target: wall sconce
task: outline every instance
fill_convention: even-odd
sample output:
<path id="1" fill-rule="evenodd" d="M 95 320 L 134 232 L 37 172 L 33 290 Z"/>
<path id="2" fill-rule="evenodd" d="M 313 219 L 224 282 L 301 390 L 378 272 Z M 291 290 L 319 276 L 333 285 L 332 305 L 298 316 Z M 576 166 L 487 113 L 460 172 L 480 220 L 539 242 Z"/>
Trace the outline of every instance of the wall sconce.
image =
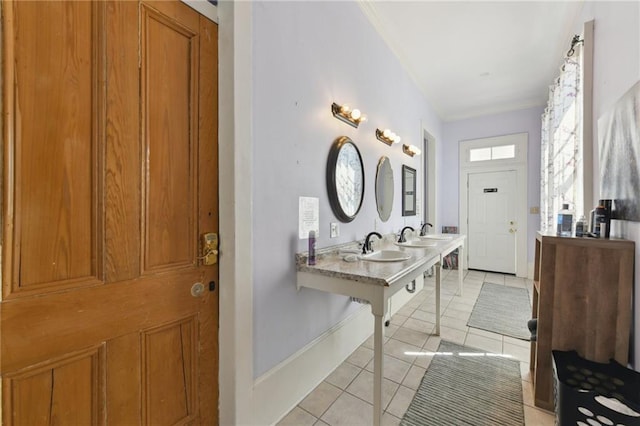
<path id="1" fill-rule="evenodd" d="M 333 116 L 342 121 L 358 129 L 360 122 L 366 121 L 366 116 L 362 115 L 360 109 L 355 109 L 351 110 L 348 105 L 339 105 L 334 102 L 331 107 L 331 109 Z"/>
<path id="2" fill-rule="evenodd" d="M 421 150 L 417 147 L 413 145 L 409 145 L 403 144 L 403 152 L 408 155 L 412 157 L 415 155 L 421 155 Z"/>
<path id="3" fill-rule="evenodd" d="M 376 129 L 376 135 L 377 139 L 386 144 L 390 146 L 395 143 L 399 143 L 401 141 L 401 137 L 392 132 L 388 129 L 380 130 L 381 129 Z"/>

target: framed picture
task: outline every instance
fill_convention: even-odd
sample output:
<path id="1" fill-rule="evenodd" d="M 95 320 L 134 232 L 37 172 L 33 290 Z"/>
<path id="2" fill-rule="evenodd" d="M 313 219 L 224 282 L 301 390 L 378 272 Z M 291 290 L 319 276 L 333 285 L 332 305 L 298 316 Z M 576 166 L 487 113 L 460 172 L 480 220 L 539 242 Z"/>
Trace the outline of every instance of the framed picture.
<path id="1" fill-rule="evenodd" d="M 600 198 L 604 200 L 613 200 L 613 206 L 612 219 L 640 222 L 640 196 L 638 190 L 640 186 L 640 80 L 613 105 L 611 109 L 598 120 L 600 172 Z"/>
<path id="2" fill-rule="evenodd" d="M 402 216 L 412 216 L 416 215 L 416 170 L 406 165 L 402 165 Z"/>

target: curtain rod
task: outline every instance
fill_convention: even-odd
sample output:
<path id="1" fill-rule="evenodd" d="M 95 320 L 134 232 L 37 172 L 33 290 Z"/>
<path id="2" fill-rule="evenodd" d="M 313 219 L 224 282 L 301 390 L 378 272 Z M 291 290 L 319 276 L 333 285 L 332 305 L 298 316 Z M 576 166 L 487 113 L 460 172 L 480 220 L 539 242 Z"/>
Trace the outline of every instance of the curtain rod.
<path id="1" fill-rule="evenodd" d="M 570 48 L 567 53 L 567 56 L 570 57 L 575 53 L 575 46 L 580 43 L 584 43 L 584 39 L 580 39 L 580 36 L 578 35 L 574 35 L 572 39 Z"/>

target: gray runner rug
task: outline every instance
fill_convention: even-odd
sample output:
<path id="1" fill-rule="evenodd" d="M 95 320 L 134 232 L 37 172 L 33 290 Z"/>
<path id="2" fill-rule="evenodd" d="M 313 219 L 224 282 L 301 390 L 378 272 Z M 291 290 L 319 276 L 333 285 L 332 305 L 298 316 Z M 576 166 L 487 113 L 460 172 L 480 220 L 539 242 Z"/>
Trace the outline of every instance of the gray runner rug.
<path id="1" fill-rule="evenodd" d="M 528 341 L 531 335 L 527 327 L 527 322 L 531 317 L 532 311 L 528 291 L 523 288 L 519 288 L 485 282 L 477 299 L 467 324 L 468 326 Z"/>
<path id="2" fill-rule="evenodd" d="M 489 356 L 481 350 L 473 349 L 447 342 L 441 341 L 438 352 L 453 353 L 449 355 L 435 355 L 430 364 L 415 395 L 400 424 L 402 426 L 420 426 L 469 425 L 473 426 L 524 425 L 524 415 L 520 369 L 518 361 L 497 356 Z M 482 357 L 465 355 L 470 353 L 483 353 Z"/>

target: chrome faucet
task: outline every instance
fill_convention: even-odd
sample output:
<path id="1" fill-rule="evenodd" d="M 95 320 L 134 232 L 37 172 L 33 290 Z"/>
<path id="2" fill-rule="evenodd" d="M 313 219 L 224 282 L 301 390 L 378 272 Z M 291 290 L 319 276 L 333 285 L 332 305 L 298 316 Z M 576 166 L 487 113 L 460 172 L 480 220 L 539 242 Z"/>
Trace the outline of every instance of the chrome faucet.
<path id="1" fill-rule="evenodd" d="M 427 226 L 432 227 L 434 226 L 430 223 L 424 223 L 421 228 L 420 232 L 420 236 L 423 236 L 427 234 Z"/>
<path id="2" fill-rule="evenodd" d="M 398 243 L 402 243 L 407 241 L 406 240 L 404 234 L 407 229 L 414 231 L 414 227 L 413 229 L 411 226 L 405 226 L 401 231 L 399 235 Z"/>
<path id="3" fill-rule="evenodd" d="M 371 244 L 370 238 L 373 236 L 377 236 L 380 240 L 383 238 L 381 234 L 377 232 L 370 232 L 365 238 L 362 250 L 362 254 L 366 254 L 372 251 L 373 251 Z"/>

